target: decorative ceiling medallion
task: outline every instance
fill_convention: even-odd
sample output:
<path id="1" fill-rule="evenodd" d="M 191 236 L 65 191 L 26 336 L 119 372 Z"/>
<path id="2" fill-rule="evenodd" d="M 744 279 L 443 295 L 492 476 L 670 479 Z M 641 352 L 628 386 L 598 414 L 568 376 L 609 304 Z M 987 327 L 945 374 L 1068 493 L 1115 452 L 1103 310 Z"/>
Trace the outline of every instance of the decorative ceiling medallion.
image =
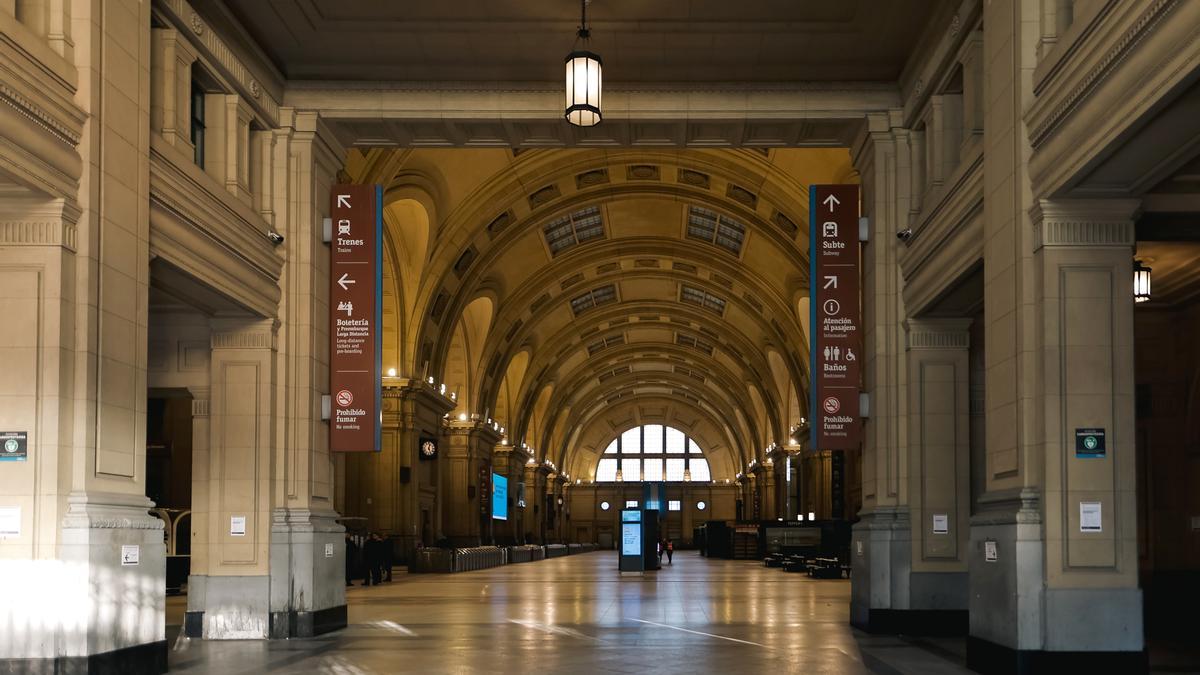
<path id="1" fill-rule="evenodd" d="M 627 168 L 627 179 L 650 180 L 659 180 L 660 176 L 659 167 L 654 165 L 632 165 Z"/>
<path id="2" fill-rule="evenodd" d="M 709 176 L 699 172 L 687 169 L 680 169 L 678 176 L 679 182 L 686 184 L 705 188 L 709 188 Z"/>
<path id="3" fill-rule="evenodd" d="M 606 169 L 597 169 L 580 174 L 576 176 L 576 185 L 578 189 L 608 183 L 609 181 L 608 173 Z"/>
<path id="4" fill-rule="evenodd" d="M 532 209 L 535 209 L 551 201 L 560 195 L 559 188 L 555 185 L 549 185 L 535 192 L 527 198 Z"/>
<path id="5" fill-rule="evenodd" d="M 739 186 L 730 183 L 727 188 L 727 196 L 741 203 L 751 207 L 757 206 L 757 195 Z"/>

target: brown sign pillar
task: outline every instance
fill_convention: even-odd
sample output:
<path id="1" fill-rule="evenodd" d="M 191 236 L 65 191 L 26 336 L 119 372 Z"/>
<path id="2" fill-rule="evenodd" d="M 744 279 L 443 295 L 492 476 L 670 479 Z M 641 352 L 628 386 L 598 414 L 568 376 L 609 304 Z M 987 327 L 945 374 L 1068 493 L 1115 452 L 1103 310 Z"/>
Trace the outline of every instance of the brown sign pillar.
<path id="1" fill-rule="evenodd" d="M 860 253 L 858 225 L 859 189 L 857 185 L 810 185 L 810 220 L 811 392 L 810 410 L 813 450 L 841 450 L 857 448 L 862 440 L 859 401 L 862 350 L 860 295 Z"/>
<path id="2" fill-rule="evenodd" d="M 330 450 L 337 452 L 376 452 L 381 449 L 382 269 L 382 195 L 379 186 L 361 185 L 335 185 L 331 195 L 332 231 L 330 270 L 330 388 L 332 401 L 330 425 Z"/>

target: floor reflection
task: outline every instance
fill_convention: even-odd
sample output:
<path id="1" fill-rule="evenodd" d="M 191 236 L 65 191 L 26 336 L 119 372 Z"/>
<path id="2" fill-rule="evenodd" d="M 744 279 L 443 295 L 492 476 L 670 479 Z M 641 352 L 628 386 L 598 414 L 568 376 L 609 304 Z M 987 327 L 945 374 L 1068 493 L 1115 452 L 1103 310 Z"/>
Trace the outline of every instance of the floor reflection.
<path id="1" fill-rule="evenodd" d="M 576 673 L 851 673 L 964 673 L 953 651 L 888 637 L 866 636 L 848 627 L 849 581 L 815 580 L 745 561 L 708 560 L 691 551 L 680 551 L 671 565 L 640 578 L 618 577 L 615 552 L 600 552 L 453 575 L 396 575 L 394 582 L 377 587 L 348 589 L 350 626 L 342 631 L 310 640 L 227 642 L 175 639 L 170 661 L 172 673 Z M 187 601 L 173 598 L 168 615 L 178 606 Z"/>

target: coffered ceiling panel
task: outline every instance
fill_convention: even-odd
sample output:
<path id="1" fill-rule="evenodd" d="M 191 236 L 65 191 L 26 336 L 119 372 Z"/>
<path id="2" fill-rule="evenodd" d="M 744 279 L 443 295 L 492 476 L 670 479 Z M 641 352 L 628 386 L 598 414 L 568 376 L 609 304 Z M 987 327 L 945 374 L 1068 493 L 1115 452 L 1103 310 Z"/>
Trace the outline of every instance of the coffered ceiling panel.
<path id="1" fill-rule="evenodd" d="M 840 0 L 836 1 L 764 0 L 733 2 L 726 0 L 649 1 L 643 0 L 594 0 L 589 7 L 593 49 L 603 55 L 609 82 L 746 82 L 895 80 L 929 18 L 944 0 Z M 571 0 L 461 0 L 454 2 L 387 2 L 379 0 L 197 0 L 201 11 L 230 11 L 289 78 L 414 81 L 551 82 L 562 78 L 562 58 L 573 46 L 579 21 L 579 4 Z"/>

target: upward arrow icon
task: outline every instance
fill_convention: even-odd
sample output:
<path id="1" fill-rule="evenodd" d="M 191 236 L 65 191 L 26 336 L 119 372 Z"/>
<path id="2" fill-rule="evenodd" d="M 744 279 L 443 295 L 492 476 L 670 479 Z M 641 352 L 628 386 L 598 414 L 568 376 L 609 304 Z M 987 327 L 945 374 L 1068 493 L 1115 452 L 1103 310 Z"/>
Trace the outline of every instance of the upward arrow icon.
<path id="1" fill-rule="evenodd" d="M 831 194 L 826 197 L 822 202 L 828 206 L 831 213 L 835 204 L 840 204 L 840 200 L 838 200 L 835 196 Z"/>
<path id="2" fill-rule="evenodd" d="M 352 208 L 349 200 L 350 196 L 351 195 L 343 194 L 339 194 L 337 197 L 337 204 L 338 208 Z"/>

